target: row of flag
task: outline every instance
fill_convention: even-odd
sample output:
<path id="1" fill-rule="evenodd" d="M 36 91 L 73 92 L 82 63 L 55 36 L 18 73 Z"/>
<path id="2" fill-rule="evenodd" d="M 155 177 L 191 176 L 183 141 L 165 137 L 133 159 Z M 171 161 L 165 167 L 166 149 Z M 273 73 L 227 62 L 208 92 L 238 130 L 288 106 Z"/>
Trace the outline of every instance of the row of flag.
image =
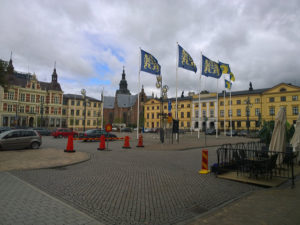
<path id="1" fill-rule="evenodd" d="M 232 83 L 231 81 L 235 81 L 235 75 L 231 72 L 229 64 L 218 62 L 213 61 L 206 57 L 207 56 L 202 55 L 202 75 L 209 77 L 212 77 L 217 79 L 221 78 L 222 74 L 229 74 L 229 80 L 225 79 L 225 88 L 231 89 Z M 157 59 L 149 53 L 141 49 L 141 66 L 140 70 L 149 73 L 156 75 L 161 75 L 161 67 L 159 64 Z M 180 67 L 192 71 L 196 73 L 197 71 L 197 67 L 194 62 L 191 56 L 178 44 L 178 67 Z"/>

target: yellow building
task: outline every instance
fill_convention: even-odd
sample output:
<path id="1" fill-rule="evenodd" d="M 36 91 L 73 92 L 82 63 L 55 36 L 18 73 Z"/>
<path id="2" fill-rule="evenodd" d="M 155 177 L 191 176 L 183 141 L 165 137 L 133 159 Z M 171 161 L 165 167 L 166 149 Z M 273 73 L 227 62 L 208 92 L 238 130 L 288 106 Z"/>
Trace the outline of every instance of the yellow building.
<path id="1" fill-rule="evenodd" d="M 171 111 L 171 115 L 174 120 L 176 118 L 175 114 L 176 110 L 176 98 L 164 99 L 163 100 L 162 104 L 160 100 L 161 99 L 153 98 L 146 101 L 144 107 L 144 127 L 150 129 L 160 128 L 161 126 L 161 113 L 163 113 L 165 118 L 163 122 L 162 127 L 170 125 L 170 123 L 167 123 L 168 119 L 168 114 L 169 112 L 168 105 L 170 101 L 172 107 Z M 192 97 L 188 96 L 188 97 L 177 98 L 178 111 L 179 127 L 181 129 L 191 129 L 191 115 Z"/>
<path id="2" fill-rule="evenodd" d="M 77 131 L 87 130 L 89 129 L 100 128 L 101 124 L 101 101 L 91 97 L 86 96 L 85 99 L 82 95 L 68 94 L 64 94 L 63 98 L 63 118 L 65 118 L 67 122 L 67 127 Z M 84 106 L 86 101 L 86 107 Z"/>
<path id="3" fill-rule="evenodd" d="M 281 83 L 271 88 L 253 90 L 251 83 L 249 90 L 231 92 L 231 107 L 230 104 L 230 92 L 225 92 L 225 101 L 224 98 L 224 92 L 219 94 L 219 120 L 220 130 L 224 129 L 224 123 L 226 130 L 230 129 L 230 114 L 232 114 L 231 120 L 233 129 L 241 130 L 248 129 L 248 124 L 250 130 L 259 130 L 262 121 L 266 121 L 275 120 L 276 113 L 277 113 L 281 106 L 286 110 L 287 120 L 290 124 L 295 123 L 299 112 L 299 107 L 300 103 L 299 99 L 300 91 L 300 87 L 285 83 Z"/>

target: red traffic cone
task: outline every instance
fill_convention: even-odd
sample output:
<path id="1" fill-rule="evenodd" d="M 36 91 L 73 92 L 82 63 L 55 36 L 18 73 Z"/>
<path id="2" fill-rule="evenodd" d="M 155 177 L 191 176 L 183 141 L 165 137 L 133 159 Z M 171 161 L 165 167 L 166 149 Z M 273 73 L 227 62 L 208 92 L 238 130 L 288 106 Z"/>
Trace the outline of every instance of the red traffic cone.
<path id="1" fill-rule="evenodd" d="M 100 150 L 105 150 L 105 136 L 103 135 L 101 135 L 100 139 L 99 148 L 96 149 Z"/>
<path id="2" fill-rule="evenodd" d="M 124 141 L 124 143 L 123 148 L 126 149 L 130 149 L 131 148 L 129 142 L 129 138 L 130 140 L 129 136 L 125 136 Z"/>
<path id="3" fill-rule="evenodd" d="M 68 138 L 67 146 L 65 150 L 64 151 L 64 152 L 68 152 L 71 153 L 76 151 L 73 149 L 73 135 L 69 135 Z"/>
<path id="4" fill-rule="evenodd" d="M 139 144 L 135 147 L 144 147 L 143 142 L 143 137 L 140 133 L 138 143 Z"/>

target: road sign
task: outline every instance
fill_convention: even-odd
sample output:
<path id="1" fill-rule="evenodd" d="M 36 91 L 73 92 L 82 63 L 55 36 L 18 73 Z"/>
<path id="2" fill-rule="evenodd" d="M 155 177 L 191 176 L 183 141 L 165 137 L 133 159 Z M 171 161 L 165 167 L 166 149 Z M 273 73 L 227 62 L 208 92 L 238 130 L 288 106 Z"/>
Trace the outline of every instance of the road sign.
<path id="1" fill-rule="evenodd" d="M 112 131 L 112 125 L 111 124 L 107 124 L 105 127 L 106 132 L 108 132 Z"/>

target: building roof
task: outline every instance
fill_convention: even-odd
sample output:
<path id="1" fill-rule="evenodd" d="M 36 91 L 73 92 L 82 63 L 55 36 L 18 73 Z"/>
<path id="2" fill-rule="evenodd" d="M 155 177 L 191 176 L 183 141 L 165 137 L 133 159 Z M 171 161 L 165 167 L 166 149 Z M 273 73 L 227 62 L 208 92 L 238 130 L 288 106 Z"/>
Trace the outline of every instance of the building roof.
<path id="1" fill-rule="evenodd" d="M 138 95 L 134 95 L 122 94 L 118 94 L 117 97 L 117 103 L 119 108 L 125 108 L 132 107 L 135 103 L 137 101 Z"/>
<path id="2" fill-rule="evenodd" d="M 263 89 L 253 89 L 252 91 L 248 90 L 235 91 L 231 92 L 231 96 L 242 95 L 260 94 L 269 89 L 270 88 L 265 88 Z M 223 97 L 224 95 L 223 91 L 222 93 L 218 93 L 219 98 L 220 97 Z M 229 96 L 230 94 L 229 90 L 228 92 L 227 90 L 225 96 Z"/>
<path id="3" fill-rule="evenodd" d="M 104 96 L 103 107 L 103 108 L 108 109 L 114 109 L 114 107 L 115 97 L 109 96 Z"/>
<path id="4" fill-rule="evenodd" d="M 64 94 L 63 97 L 65 99 L 69 99 L 80 100 L 84 100 L 83 96 L 82 95 L 72 94 Z M 92 101 L 101 102 L 101 101 L 92 97 L 86 96 L 86 99 L 90 101 Z"/>

